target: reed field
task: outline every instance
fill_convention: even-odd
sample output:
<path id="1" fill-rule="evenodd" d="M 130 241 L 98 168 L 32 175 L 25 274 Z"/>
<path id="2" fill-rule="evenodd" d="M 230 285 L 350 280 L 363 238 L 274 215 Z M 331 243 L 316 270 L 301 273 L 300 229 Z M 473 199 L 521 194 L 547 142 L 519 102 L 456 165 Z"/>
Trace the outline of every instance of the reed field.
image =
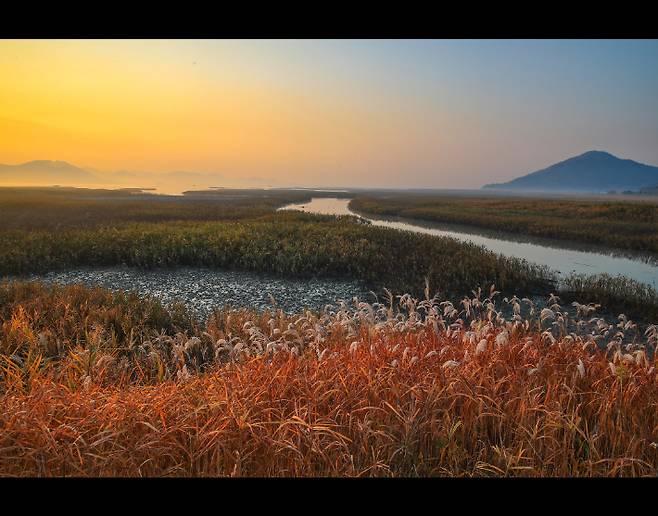
<path id="1" fill-rule="evenodd" d="M 511 197 L 505 198 L 448 196 L 424 194 L 395 195 L 359 196 L 350 202 L 350 207 L 355 211 L 377 216 L 395 216 L 435 222 L 462 224 L 493 230 L 498 230 L 537 237 L 544 237 L 607 246 L 612 248 L 648 252 L 658 257 L 658 202 L 610 201 L 598 199 L 550 199 Z"/>
<path id="2" fill-rule="evenodd" d="M 206 221 L 211 220 L 235 220 L 266 215 L 283 204 L 301 202 L 311 199 L 309 194 L 303 191 L 283 190 L 250 190 L 228 189 L 194 192 L 181 196 L 159 196 L 128 189 L 124 190 L 74 188 L 39 188 L 0 187 L 0 217 L 3 229 L 22 230 L 74 228 L 108 226 L 131 222 L 165 222 L 181 220 Z M 323 196 L 321 191 L 314 196 Z"/>
<path id="3" fill-rule="evenodd" d="M 355 278 L 368 282 L 374 289 L 389 288 L 418 295 L 423 291 L 425 278 L 429 278 L 433 289 L 459 295 L 468 292 L 474 284 L 497 284 L 504 292 L 524 294 L 549 291 L 553 279 L 551 273 L 543 268 L 518 259 L 502 257 L 477 246 L 458 242 L 448 238 L 435 238 L 360 224 L 355 217 L 334 217 L 291 212 L 274 212 L 276 207 L 308 198 L 309 194 L 301 192 L 276 193 L 264 198 L 258 195 L 233 197 L 228 194 L 209 192 L 205 196 L 215 201 L 110 200 L 106 216 L 102 200 L 87 225 L 72 224 L 93 200 L 63 198 L 71 204 L 70 211 L 62 210 L 57 201 L 41 201 L 38 207 L 16 204 L 3 210 L 12 215 L 0 231 L 0 275 L 22 275 L 74 267 L 126 265 L 146 268 L 188 266 L 206 266 L 229 269 L 271 273 L 283 276 L 306 277 L 315 276 Z M 168 217 L 155 221 L 161 211 L 166 212 Z"/>
<path id="4" fill-rule="evenodd" d="M 357 302 L 289 316 L 278 310 L 219 309 L 204 323 L 195 320 L 181 307 L 163 307 L 158 301 L 77 286 L 57 287 L 15 282 L 1 285 L 0 476 L 655 476 L 658 472 L 658 380 L 655 367 L 656 326 L 640 327 L 623 316 L 610 322 L 599 317 L 595 306 L 576 304 L 573 317 L 555 296 L 541 310 L 528 299 L 504 298 L 493 288 L 453 302 L 427 296 L 420 301 L 406 295 L 381 299 L 374 303 Z"/>
<path id="5" fill-rule="evenodd" d="M 22 206 L 14 192 L 0 191 L 0 210 L 8 222 L 0 231 L 0 276 L 18 275 L 0 282 L 0 476 L 655 476 L 658 472 L 658 375 L 656 367 L 658 296 L 652 287 L 605 275 L 567 278 L 560 293 L 550 270 L 455 240 L 372 226 L 353 218 L 274 211 L 285 203 L 306 201 L 308 193 L 289 191 L 249 195 L 239 191 L 197 193 L 198 199 L 140 198 L 123 191 L 32 191 Z M 78 267 L 114 265 L 157 267 L 202 266 L 270 273 L 285 277 L 349 277 L 366 281 L 373 288 L 372 296 L 289 315 L 275 307 L 264 311 L 219 306 L 204 320 L 182 301 L 166 305 L 153 296 L 76 285 L 52 285 L 23 279 L 20 275 Z"/>
<path id="6" fill-rule="evenodd" d="M 624 310 L 635 317 L 651 321 L 658 321 L 658 292 L 650 285 L 638 282 L 623 276 L 613 276 L 604 273 L 593 275 L 572 274 L 566 277 L 560 291 L 561 296 L 566 299 L 583 299 L 594 300 L 603 306 Z"/>
<path id="7" fill-rule="evenodd" d="M 521 477 L 658 477 L 658 39 L 410 39 L 45 38 L 0 40 L 0 478 L 321 477 L 352 478 Z M 239 500 L 234 490 L 165 492 L 167 498 Z M 636 497 L 636 492 L 619 490 L 602 495 Z M 126 503 L 123 489 L 107 491 Z M 438 499 L 458 499 L 450 489 Z M 401 496 L 391 489 L 380 500 Z"/>
<path id="8" fill-rule="evenodd" d="M 558 289 L 555 276 L 550 270 L 520 259 L 498 255 L 478 246 L 443 237 L 415 234 L 361 224 L 356 218 L 274 211 L 285 204 L 305 202 L 313 196 L 348 196 L 344 193 L 288 190 L 250 190 L 228 189 L 192 192 L 193 197 L 140 195 L 130 191 L 59 188 L 1 188 L 0 193 L 0 212 L 3 222 L 0 232 L 0 276 L 41 273 L 74 267 L 115 266 L 155 267 L 204 266 L 275 274 L 284 277 L 341 277 L 362 280 L 379 293 L 384 286 L 398 293 L 422 294 L 426 278 L 433 289 L 446 295 L 460 296 L 469 292 L 473 285 L 494 284 L 506 294 L 523 296 L 549 293 Z M 566 278 L 561 293 L 565 299 L 600 303 L 611 313 L 629 312 L 631 316 L 654 322 L 658 320 L 658 295 L 651 287 L 621 278 L 587 278 Z M 467 213 L 473 199 L 445 198 L 449 204 L 463 203 Z M 360 208 L 364 198 L 359 196 L 351 202 Z M 646 203 L 624 203 L 646 209 Z M 407 202 L 416 197 L 410 194 L 402 198 Z M 512 202 L 488 199 L 487 203 Z M 529 204 L 518 209 L 530 210 Z"/>

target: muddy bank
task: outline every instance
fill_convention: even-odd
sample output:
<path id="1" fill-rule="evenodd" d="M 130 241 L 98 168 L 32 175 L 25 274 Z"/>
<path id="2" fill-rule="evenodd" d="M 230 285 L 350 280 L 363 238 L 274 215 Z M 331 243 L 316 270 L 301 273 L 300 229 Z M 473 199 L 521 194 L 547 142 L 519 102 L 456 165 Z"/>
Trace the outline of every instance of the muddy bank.
<path id="1" fill-rule="evenodd" d="M 355 295 L 364 300 L 372 300 L 365 285 L 357 281 L 333 279 L 288 279 L 247 272 L 228 271 L 206 268 L 186 268 L 145 270 L 123 267 L 85 268 L 29 276 L 21 279 L 38 280 L 48 283 L 97 285 L 113 290 L 135 290 L 142 294 L 151 294 L 166 303 L 180 299 L 201 317 L 207 316 L 213 308 L 228 305 L 235 307 L 247 307 L 259 310 L 272 307 L 271 295 L 278 306 L 288 313 L 298 313 L 306 308 L 317 310 L 328 304 L 336 304 L 338 300 L 351 301 Z"/>

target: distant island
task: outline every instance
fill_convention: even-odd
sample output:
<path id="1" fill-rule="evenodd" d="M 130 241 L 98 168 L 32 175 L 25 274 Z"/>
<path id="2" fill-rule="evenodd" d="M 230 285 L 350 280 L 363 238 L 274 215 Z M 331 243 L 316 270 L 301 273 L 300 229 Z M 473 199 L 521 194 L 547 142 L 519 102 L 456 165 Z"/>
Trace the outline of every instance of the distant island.
<path id="1" fill-rule="evenodd" d="M 51 186 L 55 185 L 64 186 L 72 186 L 97 187 L 101 185 L 112 185 L 116 187 L 126 186 L 144 190 L 143 185 L 154 186 L 169 186 L 180 189 L 188 188 L 192 186 L 205 187 L 220 182 L 224 179 L 220 174 L 214 173 L 207 174 L 194 172 L 178 171 L 159 173 L 147 173 L 122 170 L 114 172 L 104 172 L 93 169 L 82 168 L 65 161 L 43 160 L 35 160 L 24 163 L 14 165 L 0 164 L 0 186 Z"/>
<path id="2" fill-rule="evenodd" d="M 613 191 L 627 191 L 634 192 L 642 190 L 655 190 L 658 185 L 658 167 L 644 164 L 628 159 L 621 159 L 609 153 L 601 151 L 591 151 L 555 164 L 547 168 L 533 172 L 505 183 L 485 184 L 484 189 L 543 191 L 563 191 L 594 192 L 603 193 Z"/>
<path id="3" fill-rule="evenodd" d="M 64 161 L 36 160 L 20 164 L 14 165 L 0 164 L 0 183 L 9 183 L 25 185 L 36 184 L 42 185 L 47 184 L 65 184 L 70 185 L 99 183 L 100 179 L 90 172 L 84 169 Z"/>
<path id="4" fill-rule="evenodd" d="M 658 166 L 653 166 L 626 159 L 622 159 L 603 151 L 590 151 L 504 183 L 484 184 L 483 189 L 507 191 L 604 193 L 634 195 L 658 195 Z M 65 161 L 36 160 L 16 165 L 0 164 L 0 186 L 80 186 L 97 188 L 102 185 L 117 187 L 131 187 L 141 189 L 145 186 L 178 190 L 216 188 L 227 179 L 220 174 L 180 171 L 153 173 L 129 171 L 104 172 L 74 165 Z"/>

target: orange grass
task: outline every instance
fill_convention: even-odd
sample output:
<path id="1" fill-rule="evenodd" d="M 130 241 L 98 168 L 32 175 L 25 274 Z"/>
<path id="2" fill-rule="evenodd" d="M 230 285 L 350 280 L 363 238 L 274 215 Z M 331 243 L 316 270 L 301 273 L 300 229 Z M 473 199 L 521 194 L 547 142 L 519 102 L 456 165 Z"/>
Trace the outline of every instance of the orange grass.
<path id="1" fill-rule="evenodd" d="M 223 350 L 205 372 L 189 373 L 190 354 L 200 341 L 170 351 L 181 359 L 177 374 L 155 383 L 145 371 L 142 377 L 110 376 L 111 359 L 88 370 L 73 367 L 75 356 L 69 352 L 55 367 L 34 367 L 27 382 L 11 382 L 12 374 L 5 368 L 0 407 L 0 474 L 4 476 L 467 476 L 655 476 L 658 472 L 658 386 L 654 359 L 640 345 L 633 348 L 614 342 L 605 349 L 597 348 L 588 337 L 564 334 L 543 312 L 540 321 L 509 320 L 475 297 L 459 312 L 450 304 L 425 303 L 426 317 L 417 316 L 422 304 L 402 297 L 407 311 L 401 315 L 382 305 L 378 312 L 389 316 L 379 321 L 372 305 L 362 304 L 358 310 L 294 316 L 259 314 L 247 311 L 225 312 L 207 325 L 212 337 L 251 339 L 251 344 Z M 273 339 L 286 327 L 288 334 L 270 342 L 282 344 L 256 353 L 261 334 L 253 328 L 259 327 Z M 134 360 L 131 367 L 139 369 L 149 361 Z M 647 343 L 656 337 L 656 328 L 650 328 Z M 552 308 L 558 322 L 561 316 L 555 303 Z"/>

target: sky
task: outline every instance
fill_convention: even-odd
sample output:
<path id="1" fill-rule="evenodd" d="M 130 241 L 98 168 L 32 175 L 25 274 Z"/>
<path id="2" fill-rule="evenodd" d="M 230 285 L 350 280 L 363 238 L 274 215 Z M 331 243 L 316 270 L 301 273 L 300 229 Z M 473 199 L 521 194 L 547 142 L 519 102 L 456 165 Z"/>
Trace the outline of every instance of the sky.
<path id="1" fill-rule="evenodd" d="M 176 40 L 0 40 L 0 163 L 13 164 L 34 160 L 61 160 L 96 170 L 154 172 L 186 171 L 219 174 L 228 184 L 237 179 L 261 186 L 480 188 L 483 184 L 508 180 L 589 150 L 604 150 L 622 157 L 658 166 L 658 40 Z"/>

